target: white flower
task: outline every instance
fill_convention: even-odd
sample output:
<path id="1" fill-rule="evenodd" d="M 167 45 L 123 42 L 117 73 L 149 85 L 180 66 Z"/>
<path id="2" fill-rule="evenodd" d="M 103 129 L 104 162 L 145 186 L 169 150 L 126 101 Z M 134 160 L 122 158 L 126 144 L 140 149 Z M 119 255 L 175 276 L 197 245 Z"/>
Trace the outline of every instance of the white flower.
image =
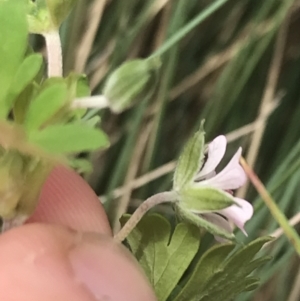
<path id="1" fill-rule="evenodd" d="M 226 150 L 227 141 L 225 136 L 218 136 L 208 145 L 207 160 L 195 177 L 193 185 L 200 187 L 210 187 L 219 189 L 231 194 L 231 191 L 240 187 L 246 182 L 246 175 L 243 169 L 239 163 L 242 149 L 240 147 L 238 150 L 224 169 L 216 174 L 215 169 L 223 158 Z M 253 216 L 253 208 L 251 204 L 245 200 L 236 197 L 232 197 L 237 205 L 232 205 L 224 209 L 219 210 L 215 212 L 201 212 L 193 211 L 194 213 L 199 214 L 205 219 L 229 232 L 232 232 L 230 221 L 234 223 L 238 228 L 242 230 L 245 235 L 247 234 L 244 228 L 245 223 Z"/>

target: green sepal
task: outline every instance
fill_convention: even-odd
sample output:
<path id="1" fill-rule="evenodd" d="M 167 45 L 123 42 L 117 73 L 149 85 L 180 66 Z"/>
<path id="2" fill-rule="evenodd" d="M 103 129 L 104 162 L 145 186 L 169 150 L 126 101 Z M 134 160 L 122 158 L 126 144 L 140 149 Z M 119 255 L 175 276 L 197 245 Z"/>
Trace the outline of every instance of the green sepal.
<path id="1" fill-rule="evenodd" d="M 205 131 L 204 133 L 203 127 L 204 121 L 202 121 L 200 128 L 187 143 L 184 148 L 178 160 L 174 175 L 173 186 L 174 191 L 178 191 L 182 189 L 193 181 L 193 179 L 199 170 L 203 163 L 204 155 Z"/>
<path id="2" fill-rule="evenodd" d="M 189 210 L 185 209 L 185 208 L 180 206 L 180 202 L 174 204 L 175 210 L 176 213 L 179 218 L 180 219 L 186 222 L 194 225 L 198 227 L 198 228 L 202 228 L 206 230 L 212 234 L 216 236 L 221 237 L 227 240 L 234 241 L 235 241 L 235 236 L 231 233 L 202 218 L 201 215 L 197 215 Z"/>
<path id="3" fill-rule="evenodd" d="M 258 283 L 258 279 L 248 275 L 271 259 L 267 255 L 254 260 L 254 258 L 264 244 L 273 239 L 269 237 L 261 237 L 233 253 L 232 254 L 233 245 L 225 244 L 214 246 L 204 253 L 194 269 L 189 279 L 178 295 L 174 299 L 174 301 L 226 301 L 233 300 L 239 294 L 244 291 L 248 291 L 255 288 Z"/>
<path id="4" fill-rule="evenodd" d="M 55 154 L 62 154 L 75 153 L 83 151 L 89 151 L 94 150 L 100 148 L 107 147 L 109 144 L 107 136 L 100 130 L 92 128 L 89 126 L 79 122 L 73 123 L 75 122 L 63 125 L 53 125 L 49 126 L 42 130 L 38 131 L 31 131 L 28 137 L 28 141 L 40 147 L 44 150 L 50 153 Z"/>
<path id="5" fill-rule="evenodd" d="M 228 193 L 216 188 L 194 184 L 190 186 L 186 187 L 178 192 L 180 204 L 183 208 L 199 213 L 209 211 L 217 211 L 228 207 L 234 204 L 236 204 L 233 197 Z"/>
<path id="6" fill-rule="evenodd" d="M 156 87 L 155 86 L 157 79 L 157 72 L 160 67 L 160 63 L 157 59 L 153 60 L 137 59 L 135 60 L 127 61 L 114 71 L 108 78 L 103 91 L 103 95 L 108 99 L 110 108 L 114 112 L 118 113 L 131 106 L 134 102 L 148 98 L 154 93 Z"/>
<path id="7" fill-rule="evenodd" d="M 200 230 L 193 226 L 183 223 L 177 224 L 171 235 L 171 226 L 168 220 L 162 216 L 157 214 L 149 214 L 142 219 L 127 238 L 127 241 L 134 255 L 138 260 L 156 293 L 158 300 L 165 301 L 180 280 L 196 254 L 199 248 L 200 240 Z M 129 219 L 128 215 L 121 218 L 122 225 Z"/>
<path id="8" fill-rule="evenodd" d="M 25 11 L 26 8 L 24 0 L 17 0 L 13 1 L 0 1 L 0 18 L 1 22 L 0 31 L 0 36 L 1 40 L 0 47 L 0 81 L 1 85 L 0 92 L 0 118 L 6 118 L 9 108 L 7 101 L 8 92 L 11 87 L 11 84 L 22 61 L 26 50 L 28 33 Z"/>

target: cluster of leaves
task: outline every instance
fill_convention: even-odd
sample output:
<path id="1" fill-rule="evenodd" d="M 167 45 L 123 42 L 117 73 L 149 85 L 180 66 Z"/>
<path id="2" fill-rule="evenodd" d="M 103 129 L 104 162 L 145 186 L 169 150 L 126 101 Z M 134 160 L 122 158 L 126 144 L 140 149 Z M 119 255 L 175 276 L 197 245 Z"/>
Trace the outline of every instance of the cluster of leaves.
<path id="1" fill-rule="evenodd" d="M 144 217 L 138 225 L 127 238 L 127 241 L 131 250 L 143 268 L 150 282 L 155 290 L 158 300 L 161 301 L 169 300 L 176 301 L 221 301 L 231 300 L 242 292 L 255 289 L 259 283 L 257 278 L 251 276 L 251 273 L 271 258 L 268 256 L 254 258 L 263 245 L 272 239 L 269 237 L 263 237 L 256 240 L 245 246 L 236 249 L 236 245 L 231 243 L 216 245 L 210 248 L 203 254 L 199 257 L 200 236 L 200 232 L 198 228 L 192 225 L 178 222 L 172 234 L 170 222 L 162 216 L 157 214 L 151 214 Z M 124 216 L 121 221 L 123 223 L 128 220 L 129 216 Z"/>
<path id="2" fill-rule="evenodd" d="M 33 52 L 28 43 L 29 33 L 33 31 L 29 20 L 41 17 L 47 10 L 52 17 L 52 25 L 59 26 L 58 18 L 54 23 L 53 15 L 59 5 L 59 1 L 37 1 L 16 0 L 12 1 L 0 1 L 0 35 L 2 43 L 0 45 L 0 143 L 0 194 L 1 200 L 0 215 L 3 221 L 4 228 L 12 221 L 17 220 L 21 223 L 25 218 L 30 216 L 35 208 L 41 188 L 54 163 L 67 163 L 81 170 L 90 169 L 90 163 L 85 160 L 77 159 L 73 155 L 79 152 L 92 150 L 109 145 L 105 134 L 99 129 L 94 128 L 99 117 L 82 119 L 86 110 L 72 110 L 72 103 L 75 98 L 89 95 L 90 91 L 84 76 L 71 74 L 65 78 L 61 77 L 46 78 L 44 74 L 45 69 L 42 55 Z M 28 4 L 31 8 L 32 18 L 28 17 Z M 67 6 L 63 15 L 58 14 L 62 18 L 66 16 Z"/>
<path id="3" fill-rule="evenodd" d="M 84 76 L 72 74 L 65 78 L 51 78 L 45 79 L 43 75 L 43 60 L 41 55 L 32 53 L 27 41 L 29 33 L 24 1 L 19 1 L 14 2 L 10 1 L 0 2 L 0 16 L 1 22 L 0 33 L 1 39 L 6 42 L 0 45 L 0 80 L 1 84 L 0 101 L 1 132 L 9 132 L 11 136 L 2 136 L 1 144 L 9 148 L 15 148 L 22 152 L 40 156 L 51 155 L 62 155 L 95 149 L 106 146 L 108 142 L 104 133 L 93 127 L 95 120 L 82 121 L 82 117 L 86 110 L 72 110 L 71 105 L 74 98 L 89 95 L 89 88 Z"/>

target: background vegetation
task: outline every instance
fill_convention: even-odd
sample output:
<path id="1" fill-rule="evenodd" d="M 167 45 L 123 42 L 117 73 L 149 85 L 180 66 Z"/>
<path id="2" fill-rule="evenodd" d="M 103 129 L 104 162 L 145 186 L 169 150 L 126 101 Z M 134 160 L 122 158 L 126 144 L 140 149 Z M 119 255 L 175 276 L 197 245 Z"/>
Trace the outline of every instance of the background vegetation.
<path id="1" fill-rule="evenodd" d="M 291 0 L 245 0 L 241 1 L 229 0 L 189 0 L 99 0 L 91 1 L 79 0 L 61 31 L 64 53 L 64 74 L 73 70 L 87 73 L 93 93 L 100 95 L 107 75 L 127 59 L 148 57 L 172 39 L 183 35 L 181 39 L 161 55 L 162 67 L 155 95 L 149 100 L 142 99 L 134 107 L 119 115 L 113 115 L 108 111 L 101 115 L 102 125 L 111 140 L 111 148 L 92 155 L 94 171 L 85 176 L 106 205 L 112 223 L 116 229 L 116 218 L 126 211 L 132 210 L 143 200 L 153 194 L 171 187 L 171 172 L 174 167 L 174 162 L 188 137 L 198 126 L 201 119 L 206 118 L 205 126 L 207 141 L 220 134 L 226 134 L 230 142 L 227 153 L 229 159 L 240 144 L 249 164 L 253 167 L 283 211 L 295 224 L 299 221 L 300 163 L 300 135 L 299 131 L 300 115 L 300 37 L 299 33 L 300 19 L 300 2 Z M 265 252 L 275 258 L 259 272 L 264 285 L 254 292 L 240 296 L 237 301 L 253 300 L 300 301 L 300 260 L 285 237 L 281 237 L 265 248 Z M 238 192 L 239 196 L 245 198 L 255 204 L 256 212 L 253 219 L 247 224 L 248 238 L 237 235 L 242 243 L 265 234 L 271 234 L 278 227 L 254 189 L 248 186 Z M 196 18 L 199 23 L 185 32 L 181 30 Z M 215 4 L 215 9 L 205 10 Z M 93 110 L 88 114 L 98 114 Z M 157 210 L 168 210 L 164 207 Z"/>

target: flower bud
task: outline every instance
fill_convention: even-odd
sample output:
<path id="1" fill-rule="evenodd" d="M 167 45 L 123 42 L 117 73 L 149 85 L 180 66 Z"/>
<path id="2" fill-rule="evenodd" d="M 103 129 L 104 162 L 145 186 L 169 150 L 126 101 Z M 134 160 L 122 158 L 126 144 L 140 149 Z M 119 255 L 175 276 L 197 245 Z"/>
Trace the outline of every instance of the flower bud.
<path id="1" fill-rule="evenodd" d="M 124 63 L 110 75 L 105 85 L 103 93 L 109 102 L 109 105 L 112 111 L 118 113 L 122 111 L 138 100 L 150 97 L 154 93 L 157 76 L 157 72 L 160 66 L 160 62 L 156 59 L 149 60 L 141 59 L 136 59 Z"/>

